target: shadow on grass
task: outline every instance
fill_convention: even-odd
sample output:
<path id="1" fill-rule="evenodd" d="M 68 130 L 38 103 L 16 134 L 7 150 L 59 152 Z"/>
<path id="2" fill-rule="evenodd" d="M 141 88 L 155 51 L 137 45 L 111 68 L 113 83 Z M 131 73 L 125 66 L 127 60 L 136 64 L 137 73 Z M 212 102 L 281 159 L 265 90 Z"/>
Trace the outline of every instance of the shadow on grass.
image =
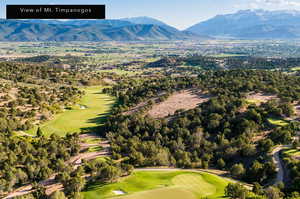
<path id="1" fill-rule="evenodd" d="M 84 133 L 95 133 L 101 136 L 105 136 L 103 134 L 103 130 L 104 130 L 103 126 L 107 120 L 107 118 L 109 114 L 110 113 L 106 113 L 104 114 L 100 114 L 96 117 L 94 118 L 88 119 L 88 123 L 91 123 L 97 125 L 97 126 L 92 127 L 88 127 L 80 128 L 81 132 Z"/>
<path id="2" fill-rule="evenodd" d="M 88 119 L 88 121 L 86 122 L 93 124 L 98 125 L 94 127 L 88 127 L 80 128 L 80 131 L 83 133 L 95 133 L 99 135 L 100 136 L 104 136 L 104 125 L 107 120 L 107 118 L 111 113 L 111 111 L 112 109 L 120 104 L 116 98 L 116 100 L 110 99 L 102 99 L 102 98 L 100 99 L 106 102 L 111 102 L 115 101 L 109 107 L 109 111 L 106 113 L 98 114 L 97 117 Z M 97 95 L 104 94 L 104 93 L 100 91 L 99 93 L 98 91 L 91 93 Z"/>

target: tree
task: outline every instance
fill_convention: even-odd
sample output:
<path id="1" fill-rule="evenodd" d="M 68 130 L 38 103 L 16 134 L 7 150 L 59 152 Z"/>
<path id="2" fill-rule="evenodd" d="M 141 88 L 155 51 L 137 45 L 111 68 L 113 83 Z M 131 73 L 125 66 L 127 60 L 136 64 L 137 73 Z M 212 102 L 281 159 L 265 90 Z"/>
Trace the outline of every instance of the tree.
<path id="1" fill-rule="evenodd" d="M 40 127 L 38 127 L 36 135 L 38 136 L 36 137 L 42 137 L 43 135 L 43 133 Z"/>
<path id="2" fill-rule="evenodd" d="M 220 169 L 224 169 L 224 168 L 226 165 L 225 161 L 221 158 L 217 161 L 217 164 L 219 168 Z"/>
<path id="3" fill-rule="evenodd" d="M 254 184 L 253 182 L 253 189 L 252 189 L 255 194 L 262 195 L 263 193 L 263 188 L 259 183 L 255 182 Z"/>
<path id="4" fill-rule="evenodd" d="M 266 152 L 264 153 L 270 152 L 272 148 L 274 145 L 274 143 L 271 139 L 267 138 L 268 139 L 263 139 L 259 141 L 257 147 L 261 152 Z"/>
<path id="5" fill-rule="evenodd" d="M 56 191 L 54 192 L 50 195 L 50 199 L 67 199 L 64 193 L 60 191 Z"/>
<path id="6" fill-rule="evenodd" d="M 241 164 L 236 164 L 231 167 L 230 171 L 231 175 L 237 178 L 242 178 L 245 173 L 245 169 L 243 165 L 244 164 L 239 163 Z"/>
<path id="7" fill-rule="evenodd" d="M 250 169 L 249 170 L 249 175 L 248 175 L 252 180 L 257 182 L 261 182 L 264 176 L 263 177 L 263 173 L 264 165 L 259 162 L 256 160 L 255 160 L 252 165 Z"/>
<path id="8" fill-rule="evenodd" d="M 46 190 L 46 188 L 44 186 L 37 183 L 35 183 L 33 184 L 33 188 L 35 191 L 31 194 L 35 197 L 33 198 L 42 199 L 47 199 Z"/>
<path id="9" fill-rule="evenodd" d="M 265 192 L 266 195 L 268 199 L 280 199 L 283 195 L 278 188 L 274 187 L 270 186 L 272 187 L 268 187 Z"/>
<path id="10" fill-rule="evenodd" d="M 74 198 L 74 196 L 84 188 L 86 182 L 84 178 L 79 176 L 77 176 L 70 178 L 70 179 L 63 183 L 63 185 L 65 189 L 65 191 L 68 197 Z"/>
<path id="11" fill-rule="evenodd" d="M 225 191 L 225 195 L 231 198 L 236 199 L 245 199 L 247 194 L 247 189 L 242 185 L 238 183 L 230 183 L 226 186 Z"/>

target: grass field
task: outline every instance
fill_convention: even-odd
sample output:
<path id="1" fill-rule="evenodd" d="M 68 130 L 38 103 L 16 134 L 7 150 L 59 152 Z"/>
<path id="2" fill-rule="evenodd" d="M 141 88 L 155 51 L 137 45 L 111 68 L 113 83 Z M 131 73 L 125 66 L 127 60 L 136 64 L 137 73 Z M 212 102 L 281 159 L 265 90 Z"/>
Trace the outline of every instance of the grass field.
<path id="1" fill-rule="evenodd" d="M 291 68 L 291 71 L 299 71 L 300 70 L 300 66 L 296 67 Z"/>
<path id="2" fill-rule="evenodd" d="M 263 102 L 262 100 L 254 99 L 246 99 L 246 101 L 245 99 L 246 103 L 251 104 L 257 104 Z"/>
<path id="3" fill-rule="evenodd" d="M 86 93 L 84 97 L 81 100 L 78 105 L 73 106 L 71 110 L 66 110 L 62 113 L 57 115 L 51 120 L 39 126 L 46 137 L 54 133 L 58 135 L 63 136 L 67 134 L 68 132 L 72 133 L 85 131 L 92 132 L 94 128 L 102 124 L 104 120 L 106 115 L 110 110 L 114 103 L 114 99 L 112 97 L 102 93 L 101 92 L 102 86 L 95 86 L 89 87 L 83 89 Z M 27 132 L 31 134 L 35 134 L 37 130 L 37 126 Z"/>
<path id="4" fill-rule="evenodd" d="M 243 56 L 242 54 L 234 54 L 224 53 L 220 53 L 222 54 L 217 54 L 212 56 L 218 58 L 228 57 L 232 57 Z"/>
<path id="5" fill-rule="evenodd" d="M 131 176 L 124 178 L 119 182 L 105 185 L 101 184 L 95 184 L 89 185 L 83 193 L 84 199 L 102 199 L 106 198 L 123 199 L 194 199 L 198 199 L 205 197 L 213 199 L 220 198 L 224 198 L 224 189 L 228 183 L 228 181 L 220 177 L 211 174 L 205 173 L 186 171 L 136 171 Z M 113 191 L 123 191 L 125 194 L 121 196 L 117 196 Z"/>
<path id="6" fill-rule="evenodd" d="M 285 120 L 273 118 L 269 118 L 268 121 L 270 123 L 277 126 L 284 126 L 288 125 L 288 121 L 287 123 Z"/>
<path id="7" fill-rule="evenodd" d="M 99 70 L 100 72 L 113 73 L 120 75 L 130 75 L 128 76 L 132 75 L 135 75 L 139 73 L 140 72 L 131 71 L 127 71 L 119 69 L 113 69 L 109 70 Z"/>

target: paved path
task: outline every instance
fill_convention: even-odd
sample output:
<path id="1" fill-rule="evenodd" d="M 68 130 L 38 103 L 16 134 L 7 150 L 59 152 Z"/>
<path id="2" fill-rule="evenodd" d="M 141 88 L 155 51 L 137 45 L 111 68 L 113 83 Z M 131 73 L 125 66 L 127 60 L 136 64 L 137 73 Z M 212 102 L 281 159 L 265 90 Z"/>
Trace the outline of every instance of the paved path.
<path id="1" fill-rule="evenodd" d="M 280 157 L 280 151 L 285 147 L 281 145 L 273 149 L 272 154 L 271 152 L 273 161 L 276 165 L 276 169 L 277 173 L 276 178 L 274 182 L 274 184 L 278 184 L 279 182 L 283 182 L 284 178 L 284 169 L 282 161 Z"/>

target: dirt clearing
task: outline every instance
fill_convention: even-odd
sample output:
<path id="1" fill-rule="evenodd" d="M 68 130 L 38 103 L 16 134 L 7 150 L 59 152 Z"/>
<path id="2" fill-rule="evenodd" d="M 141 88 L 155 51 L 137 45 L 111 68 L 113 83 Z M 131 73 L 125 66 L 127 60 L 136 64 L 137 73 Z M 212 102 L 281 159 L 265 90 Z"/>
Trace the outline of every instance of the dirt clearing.
<path id="1" fill-rule="evenodd" d="M 256 93 L 252 93 L 254 92 L 251 93 L 250 92 L 246 98 L 246 101 L 250 103 L 253 103 L 259 106 L 260 104 L 265 103 L 270 100 L 274 99 L 278 99 L 279 98 L 275 95 L 268 94 L 260 92 Z"/>
<path id="2" fill-rule="evenodd" d="M 156 118 L 163 118 L 172 115 L 176 112 L 176 110 L 182 109 L 187 110 L 195 108 L 200 104 L 209 100 L 210 96 L 206 93 L 201 92 L 200 90 L 194 90 L 189 89 L 191 90 L 184 90 L 173 94 L 166 100 L 165 101 L 155 105 L 152 108 L 148 113 L 151 117 Z"/>

